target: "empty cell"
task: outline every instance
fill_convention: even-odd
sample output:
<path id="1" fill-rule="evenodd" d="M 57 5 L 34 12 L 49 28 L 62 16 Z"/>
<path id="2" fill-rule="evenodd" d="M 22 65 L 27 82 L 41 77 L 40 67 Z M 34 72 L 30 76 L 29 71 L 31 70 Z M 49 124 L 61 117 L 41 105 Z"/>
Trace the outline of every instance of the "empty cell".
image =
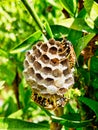
<path id="1" fill-rule="evenodd" d="M 41 90 L 46 90 L 45 86 L 41 85 L 36 86 Z"/>
<path id="2" fill-rule="evenodd" d="M 26 59 L 24 62 L 24 66 L 27 68 L 29 65 L 29 63 Z"/>
<path id="3" fill-rule="evenodd" d="M 28 67 L 28 73 L 30 76 L 34 75 L 34 69 L 30 67 L 29 69 Z"/>
<path id="4" fill-rule="evenodd" d="M 29 55 L 28 58 L 28 59 L 32 64 L 35 60 L 35 56 Z"/>
<path id="5" fill-rule="evenodd" d="M 41 53 L 39 49 L 35 49 L 34 53 L 35 55 L 35 57 L 39 58 L 41 55 Z"/>
<path id="6" fill-rule="evenodd" d="M 54 79 L 50 78 L 46 78 L 45 81 L 47 85 L 50 85 L 54 83 Z"/>
<path id="7" fill-rule="evenodd" d="M 55 41 L 55 43 L 57 46 L 58 47 L 59 47 L 61 43 L 59 42 L 61 41 Z"/>
<path id="8" fill-rule="evenodd" d="M 50 45 L 54 45 L 55 44 L 55 40 L 53 39 L 49 39 L 49 43 Z"/>
<path id="9" fill-rule="evenodd" d="M 34 61 L 34 64 L 33 64 L 36 70 L 37 70 L 41 69 L 41 65 L 38 61 Z"/>
<path id="10" fill-rule="evenodd" d="M 35 45 L 34 45 L 32 48 L 34 52 L 37 48 Z"/>
<path id="11" fill-rule="evenodd" d="M 70 69 L 68 68 L 64 70 L 63 71 L 64 76 L 68 75 L 69 73 L 70 75 Z"/>
<path id="12" fill-rule="evenodd" d="M 36 44 L 39 48 L 42 44 L 42 41 L 40 41 Z"/>
<path id="13" fill-rule="evenodd" d="M 59 59 L 57 58 L 53 58 L 52 60 L 51 58 L 50 65 L 51 63 L 54 67 L 55 66 L 59 64 Z"/>
<path id="14" fill-rule="evenodd" d="M 49 52 L 52 54 L 56 54 L 57 53 L 57 49 L 54 45 L 53 47 L 49 48 Z"/>
<path id="15" fill-rule="evenodd" d="M 66 88 L 60 88 L 58 91 L 59 94 L 63 94 L 68 91 L 67 90 Z"/>
<path id="16" fill-rule="evenodd" d="M 35 87 L 37 86 L 35 85 L 37 85 L 35 81 L 29 79 L 27 82 L 30 86 Z"/>
<path id="17" fill-rule="evenodd" d="M 47 87 L 47 91 L 51 94 L 56 94 L 57 92 L 57 87 L 53 86 L 55 85 L 51 85 Z"/>
<path id="18" fill-rule="evenodd" d="M 23 71 L 24 74 L 27 79 L 29 76 L 28 72 L 27 71 L 26 69 L 25 71 Z"/>
<path id="19" fill-rule="evenodd" d="M 52 73 L 54 77 L 60 77 L 62 73 L 61 72 L 59 69 L 55 69 L 55 71 L 54 69 Z"/>
<path id="20" fill-rule="evenodd" d="M 65 59 L 60 62 L 63 66 L 69 67 L 67 66 L 69 66 L 68 59 Z"/>
<path id="21" fill-rule="evenodd" d="M 61 47 L 58 49 L 58 54 L 62 54 L 62 52 L 65 52 L 65 48 Z"/>
<path id="22" fill-rule="evenodd" d="M 65 80 L 66 85 L 67 84 L 70 84 L 72 82 L 73 84 L 74 81 L 72 77 L 69 77 L 69 78 Z"/>
<path id="23" fill-rule="evenodd" d="M 49 58 L 48 56 L 44 54 L 44 55 L 41 56 L 41 59 L 43 63 L 48 63 L 50 59 Z"/>
<path id="24" fill-rule="evenodd" d="M 44 67 L 42 71 L 47 74 L 52 72 L 52 69 L 49 67 Z"/>
<path id="25" fill-rule="evenodd" d="M 48 48 L 47 44 L 43 44 L 42 43 L 41 48 L 44 52 L 47 52 Z"/>
<path id="26" fill-rule="evenodd" d="M 27 52 L 26 53 L 27 56 L 31 54 L 30 53 L 29 51 Z"/>
<path id="27" fill-rule="evenodd" d="M 44 79 L 43 78 L 40 73 L 37 73 L 35 74 L 37 79 L 40 80 Z"/>

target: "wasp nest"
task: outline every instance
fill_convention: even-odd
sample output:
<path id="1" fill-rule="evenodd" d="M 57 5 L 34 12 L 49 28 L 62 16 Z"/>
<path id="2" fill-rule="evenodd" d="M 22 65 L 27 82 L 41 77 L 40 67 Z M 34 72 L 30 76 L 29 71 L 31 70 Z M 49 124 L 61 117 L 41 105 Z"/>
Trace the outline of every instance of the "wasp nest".
<path id="1" fill-rule="evenodd" d="M 41 41 L 35 44 L 31 50 L 30 50 L 26 53 L 26 57 L 24 61 L 24 74 L 27 82 L 32 88 L 35 94 L 36 95 L 40 95 L 46 99 L 54 96 L 54 95 L 58 97 L 63 97 L 64 93 L 68 90 L 68 88 L 74 84 L 73 71 L 73 67 L 75 62 L 74 53 L 73 53 L 71 44 L 68 41 L 64 40 L 60 42 L 53 39 L 50 39 L 49 41 L 45 43 Z M 35 98 L 34 100 L 36 100 Z"/>

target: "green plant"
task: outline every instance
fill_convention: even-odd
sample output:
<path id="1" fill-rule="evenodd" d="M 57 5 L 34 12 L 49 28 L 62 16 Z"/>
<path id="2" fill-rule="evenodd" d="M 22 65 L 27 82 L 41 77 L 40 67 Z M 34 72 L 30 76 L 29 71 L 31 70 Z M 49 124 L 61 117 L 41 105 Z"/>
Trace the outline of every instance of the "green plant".
<path id="1" fill-rule="evenodd" d="M 16 128 L 35 129 L 39 130 L 43 129 L 47 130 L 49 127 L 50 117 L 55 124 L 60 124 L 65 129 L 73 129 L 80 130 L 97 129 L 98 127 L 98 75 L 98 27 L 98 3 L 93 0 L 58 0 L 51 1 L 47 0 L 39 1 L 35 2 L 23 0 L 19 1 L 9 1 L 8 3 L 1 0 L 0 5 L 1 5 L 0 9 L 3 16 L 5 17 L 0 17 L 0 21 L 1 29 L 0 33 L 1 35 L 0 42 L 3 44 L 0 44 L 0 91 L 1 95 L 0 98 L 3 104 L 0 110 L 1 117 L 6 117 L 4 118 L 0 118 L 0 128 L 6 128 L 11 129 Z M 77 63 L 75 67 L 74 78 L 75 76 L 75 83 L 72 89 L 69 89 L 65 96 L 71 100 L 67 103 L 64 108 L 64 114 L 58 118 L 54 114 L 39 106 L 30 99 L 32 94 L 31 89 L 26 83 L 24 78 L 22 74 L 23 68 L 23 63 L 25 52 L 33 46 L 37 41 L 42 40 L 46 40 L 52 37 L 56 39 L 56 40 L 60 40 L 65 37 L 72 43 L 76 54 L 77 59 Z M 28 11 L 27 13 L 23 5 L 24 4 Z M 37 120 L 41 118 L 39 117 L 43 117 L 42 120 Z M 34 11 L 33 5 L 36 9 Z M 26 120 L 27 122 L 19 120 Z M 33 19 L 29 16 L 32 15 Z M 9 123 L 12 122 L 13 126 Z M 29 122 L 34 122 L 34 124 Z"/>

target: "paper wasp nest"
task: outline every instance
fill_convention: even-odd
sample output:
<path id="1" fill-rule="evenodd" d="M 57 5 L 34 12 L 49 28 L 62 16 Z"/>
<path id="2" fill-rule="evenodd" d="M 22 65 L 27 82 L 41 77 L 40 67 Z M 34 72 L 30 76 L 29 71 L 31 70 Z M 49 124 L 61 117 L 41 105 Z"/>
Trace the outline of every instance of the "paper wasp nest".
<path id="1" fill-rule="evenodd" d="M 74 83 L 73 71 L 73 67 L 75 63 L 75 57 L 74 52 L 71 45 L 68 40 L 57 41 L 53 39 L 50 39 L 49 41 L 45 43 L 41 41 L 40 41 L 33 46 L 33 48 L 26 53 L 26 57 L 24 61 L 24 74 L 27 82 L 32 88 L 35 94 L 34 100 L 41 100 L 39 104 L 41 104 L 41 101 L 43 101 L 42 97 L 44 97 L 45 101 L 46 99 L 50 100 L 55 94 L 55 97 L 59 97 L 59 100 L 69 88 L 69 87 L 73 85 Z M 37 95 L 41 95 L 42 96 L 37 96 Z M 51 104 L 50 102 L 49 104 Z M 53 105 L 53 102 L 52 103 Z"/>

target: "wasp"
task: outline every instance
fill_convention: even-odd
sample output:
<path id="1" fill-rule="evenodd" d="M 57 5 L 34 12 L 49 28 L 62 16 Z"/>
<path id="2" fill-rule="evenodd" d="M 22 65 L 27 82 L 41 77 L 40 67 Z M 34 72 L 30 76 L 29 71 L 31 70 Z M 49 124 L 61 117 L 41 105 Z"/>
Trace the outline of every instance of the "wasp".
<path id="1" fill-rule="evenodd" d="M 62 49 L 64 51 L 60 52 L 60 55 L 63 55 L 64 54 L 66 59 L 68 59 L 70 66 L 72 69 L 74 67 L 77 60 L 76 56 L 73 45 L 72 44 L 72 43 L 64 38 L 61 43 Z"/>
<path id="2" fill-rule="evenodd" d="M 37 93 L 33 93 L 32 98 L 34 102 L 35 102 L 42 107 L 46 108 L 48 110 L 54 110 L 59 107 L 64 107 L 65 105 L 69 100 L 64 97 L 57 97 L 57 95 L 53 95 L 49 98 L 46 97 L 38 94 Z"/>

